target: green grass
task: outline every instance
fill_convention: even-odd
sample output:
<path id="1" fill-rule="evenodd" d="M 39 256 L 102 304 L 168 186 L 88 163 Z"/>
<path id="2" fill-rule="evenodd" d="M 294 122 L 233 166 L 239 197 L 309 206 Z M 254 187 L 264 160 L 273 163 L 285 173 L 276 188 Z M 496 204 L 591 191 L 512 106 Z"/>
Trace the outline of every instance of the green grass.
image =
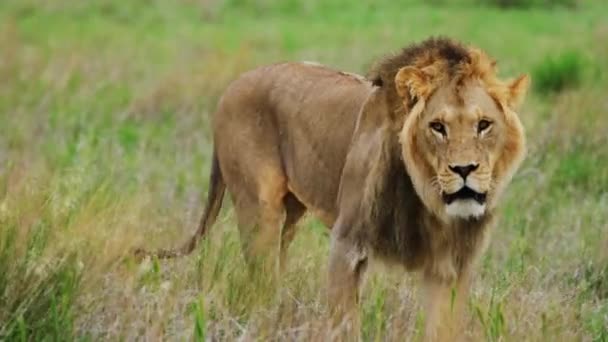
<path id="1" fill-rule="evenodd" d="M 555 56 L 549 56 L 540 62 L 533 70 L 533 75 L 535 82 L 536 90 L 545 94 L 563 91 L 564 89 L 578 86 L 581 80 L 585 65 L 583 58 L 577 52 L 571 51 Z"/>
<path id="2" fill-rule="evenodd" d="M 225 1 L 66 1 L 7 0 L 0 2 L 0 340 L 155 339 L 312 339 L 322 338 L 325 312 L 324 295 L 328 241 L 326 228 L 312 218 L 304 221 L 290 251 L 290 270 L 279 294 L 248 278 L 231 208 L 228 203 L 208 238 L 193 256 L 174 261 L 139 264 L 124 258 L 133 247 L 176 246 L 192 233 L 204 204 L 211 151 L 210 117 L 225 86 L 240 73 L 256 66 L 283 60 L 315 60 L 341 69 L 363 73 L 377 57 L 434 34 L 443 34 L 477 45 L 495 57 L 505 78 L 531 72 L 535 86 L 521 113 L 529 143 L 529 156 L 506 194 L 500 222 L 474 282 L 466 334 L 474 340 L 572 340 L 605 341 L 608 335 L 608 123 L 605 93 L 608 88 L 608 7 L 601 1 L 581 1 L 576 8 L 546 7 L 504 9 L 475 1 L 435 1 L 436 5 L 424 5 L 422 1 Z M 364 291 L 362 307 L 362 333 L 366 340 L 403 340 L 403 335 L 418 340 L 421 332 L 417 281 L 395 269 L 372 273 Z M 575 72 L 563 58 L 549 68 L 546 56 L 560 56 L 574 50 L 578 56 Z M 553 87 L 542 82 L 571 82 L 578 76 L 576 87 Z"/>

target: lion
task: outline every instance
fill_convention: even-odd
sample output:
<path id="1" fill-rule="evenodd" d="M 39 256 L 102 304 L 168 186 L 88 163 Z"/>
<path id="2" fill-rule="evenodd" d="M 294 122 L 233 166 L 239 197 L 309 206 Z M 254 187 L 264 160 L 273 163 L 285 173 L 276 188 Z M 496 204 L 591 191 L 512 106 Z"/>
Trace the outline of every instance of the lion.
<path id="1" fill-rule="evenodd" d="M 248 261 L 262 256 L 274 273 L 285 269 L 286 251 L 296 232 L 296 222 L 309 211 L 331 229 L 327 292 L 333 330 L 341 336 L 357 336 L 359 291 L 369 260 L 373 258 L 420 273 L 425 295 L 425 336 L 429 339 L 449 340 L 458 334 L 462 307 L 466 301 L 468 286 L 476 261 L 486 248 L 500 197 L 526 155 L 524 130 L 516 112 L 523 101 L 529 85 L 529 77 L 524 75 L 510 81 L 500 81 L 496 75 L 496 63 L 482 50 L 445 38 L 430 38 L 379 60 L 366 77 L 338 71 L 312 63 L 283 63 L 259 68 L 243 74 L 226 89 L 213 118 L 214 145 L 207 205 L 196 233 L 181 249 L 158 251 L 159 258 L 189 254 L 216 219 L 226 188 L 234 204 L 244 255 Z"/>

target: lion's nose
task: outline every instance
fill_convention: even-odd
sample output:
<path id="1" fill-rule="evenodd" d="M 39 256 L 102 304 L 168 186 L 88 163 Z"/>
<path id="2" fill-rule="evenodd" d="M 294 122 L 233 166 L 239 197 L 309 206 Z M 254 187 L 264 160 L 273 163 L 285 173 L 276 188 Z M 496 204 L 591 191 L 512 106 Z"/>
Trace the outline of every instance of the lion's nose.
<path id="1" fill-rule="evenodd" d="M 479 164 L 472 163 L 474 164 L 464 165 L 450 165 L 449 168 L 452 171 L 458 174 L 464 179 L 472 172 L 478 168 Z"/>

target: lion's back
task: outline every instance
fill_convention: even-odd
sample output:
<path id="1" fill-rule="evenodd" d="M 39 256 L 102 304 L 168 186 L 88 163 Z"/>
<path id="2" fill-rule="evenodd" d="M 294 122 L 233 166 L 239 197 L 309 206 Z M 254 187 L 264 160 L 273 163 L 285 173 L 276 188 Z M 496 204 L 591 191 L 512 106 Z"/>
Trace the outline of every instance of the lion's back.
<path id="1" fill-rule="evenodd" d="M 248 167 L 239 163 L 246 159 L 251 163 L 252 155 L 257 157 L 255 163 L 279 164 L 286 176 L 290 187 L 307 206 L 318 208 L 329 217 L 333 216 L 341 172 L 360 108 L 372 89 L 371 84 L 361 76 L 338 71 L 319 65 L 301 62 L 276 64 L 258 68 L 243 74 L 226 89 L 214 118 L 215 143 L 220 152 L 246 154 L 251 155 L 230 157 L 238 168 Z"/>

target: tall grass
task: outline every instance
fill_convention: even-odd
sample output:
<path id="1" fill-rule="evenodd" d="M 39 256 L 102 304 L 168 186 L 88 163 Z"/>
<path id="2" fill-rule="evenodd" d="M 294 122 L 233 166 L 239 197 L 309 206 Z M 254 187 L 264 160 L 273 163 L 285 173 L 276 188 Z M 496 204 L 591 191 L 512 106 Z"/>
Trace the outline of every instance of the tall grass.
<path id="1" fill-rule="evenodd" d="M 608 262 L 608 147 L 605 93 L 608 81 L 605 45 L 608 29 L 601 1 L 586 2 L 573 11 L 563 8 L 505 11 L 495 7 L 445 1 L 427 6 L 421 2 L 263 1 L 134 1 L 102 0 L 89 2 L 10 0 L 0 2 L 0 340 L 144 339 L 197 340 L 273 339 L 313 340 L 326 338 L 324 293 L 328 244 L 327 229 L 311 217 L 303 222 L 291 249 L 289 270 L 278 292 L 264 286 L 262 279 L 250 278 L 240 253 L 240 244 L 229 200 L 208 238 L 193 256 L 173 261 L 136 263 L 127 256 L 133 247 L 166 247 L 179 244 L 192 232 L 202 208 L 211 149 L 209 119 L 224 88 L 238 74 L 257 65 L 283 60 L 316 60 L 345 70 L 363 72 L 374 58 L 429 35 L 445 34 L 479 45 L 496 57 L 505 76 L 532 71 L 533 83 L 553 82 L 584 70 L 576 86 L 566 87 L 544 97 L 542 89 L 555 89 L 549 84 L 535 89 L 522 112 L 529 142 L 529 156 L 506 195 L 501 221 L 474 283 L 465 335 L 474 340 L 604 340 L 607 334 L 606 266 Z M 362 296 L 362 334 L 366 340 L 402 341 L 404 337 L 419 338 L 424 317 L 420 316 L 416 278 L 390 268 L 375 272 L 373 267 Z M 543 58 L 557 51 L 575 51 L 585 57 L 574 73 L 561 58 L 554 68 Z"/>

